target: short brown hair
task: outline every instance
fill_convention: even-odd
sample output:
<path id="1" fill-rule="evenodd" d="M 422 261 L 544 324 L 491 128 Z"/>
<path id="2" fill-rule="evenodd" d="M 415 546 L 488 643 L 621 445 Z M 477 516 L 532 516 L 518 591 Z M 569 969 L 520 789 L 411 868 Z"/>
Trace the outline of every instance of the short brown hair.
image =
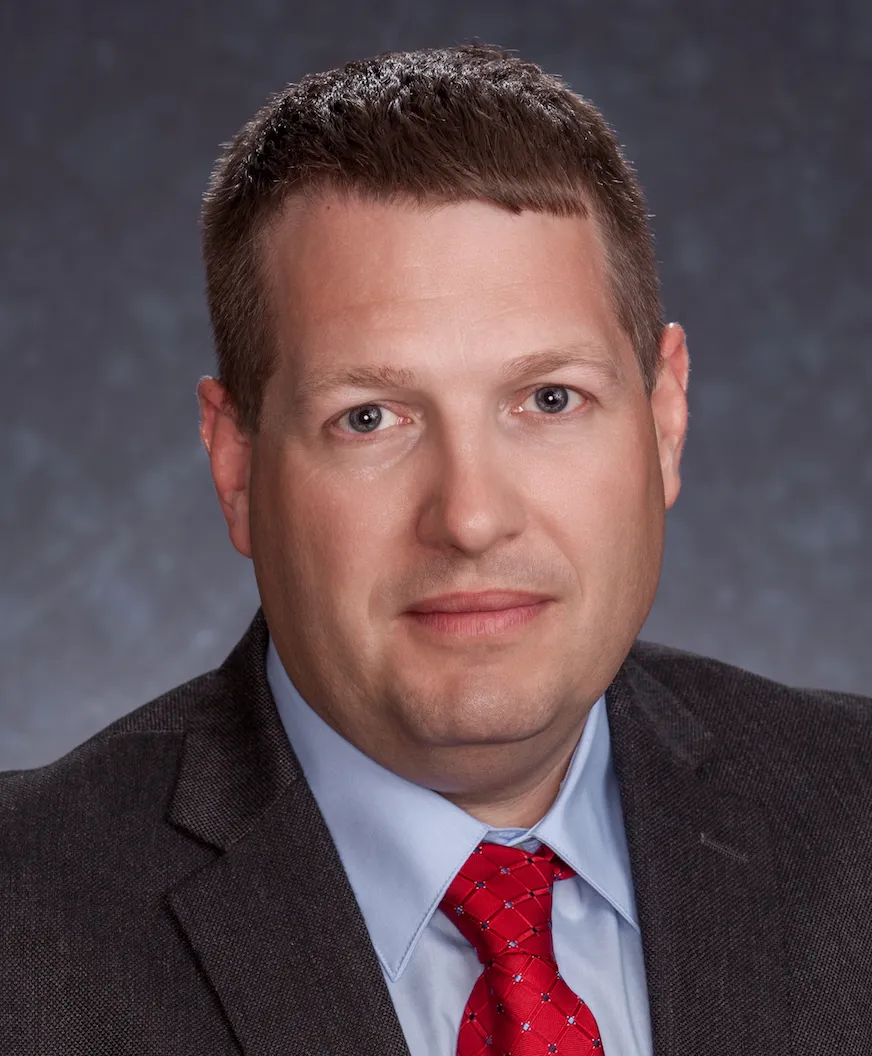
<path id="1" fill-rule="evenodd" d="M 407 198 L 422 202 L 489 201 L 517 213 L 526 210 L 565 216 L 594 214 L 603 232 L 616 316 L 632 342 L 649 396 L 659 369 L 659 342 L 664 323 L 652 242 L 643 195 L 633 171 L 600 113 L 555 77 L 501 49 L 478 43 L 449 48 L 384 54 L 303 78 L 272 98 L 237 134 L 217 163 L 203 201 L 203 248 L 209 305 L 221 381 L 229 392 L 239 425 L 249 432 L 257 432 L 263 395 L 274 361 L 271 311 L 260 267 L 260 246 L 270 221 L 292 194 L 331 189 L 386 201 Z"/>

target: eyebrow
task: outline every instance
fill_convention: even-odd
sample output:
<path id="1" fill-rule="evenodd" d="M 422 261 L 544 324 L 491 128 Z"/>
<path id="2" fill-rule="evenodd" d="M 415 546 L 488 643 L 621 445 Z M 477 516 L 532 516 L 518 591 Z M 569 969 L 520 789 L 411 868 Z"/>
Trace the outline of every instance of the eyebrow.
<path id="1" fill-rule="evenodd" d="M 582 367 L 608 386 L 622 383 L 623 376 L 613 353 L 601 345 L 589 343 L 547 349 L 522 355 L 502 364 L 497 375 L 502 384 L 520 382 L 535 375 L 548 373 L 566 367 Z M 295 386 L 294 399 L 297 404 L 304 407 L 338 389 L 413 388 L 420 386 L 420 381 L 415 372 L 407 368 L 399 368 L 388 365 L 371 365 L 319 372 L 317 377 L 306 377 Z"/>

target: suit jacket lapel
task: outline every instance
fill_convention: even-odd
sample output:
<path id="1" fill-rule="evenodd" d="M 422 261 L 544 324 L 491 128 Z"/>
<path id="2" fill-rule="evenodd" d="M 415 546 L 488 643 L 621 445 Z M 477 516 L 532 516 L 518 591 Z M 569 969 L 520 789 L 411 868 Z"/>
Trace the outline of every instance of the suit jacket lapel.
<path id="1" fill-rule="evenodd" d="M 678 698 L 647 673 L 631 653 L 606 695 L 613 754 L 620 790 L 644 952 L 655 1056 L 722 1056 L 724 1052 L 787 1053 L 787 974 L 783 963 L 781 925 L 770 834 L 764 807 L 747 799 L 723 777 L 726 771 L 710 731 Z"/>
<path id="2" fill-rule="evenodd" d="M 176 885 L 168 901 L 246 1056 L 272 1056 L 328 1052 L 337 1056 L 408 1056 L 408 1050 L 364 922 L 327 829 L 288 742 L 270 694 L 263 667 L 268 635 L 261 612 L 217 676 L 216 699 L 225 701 L 206 728 L 191 730 L 186 736 L 178 782 L 169 811 L 170 822 L 221 852 L 211 864 Z"/>

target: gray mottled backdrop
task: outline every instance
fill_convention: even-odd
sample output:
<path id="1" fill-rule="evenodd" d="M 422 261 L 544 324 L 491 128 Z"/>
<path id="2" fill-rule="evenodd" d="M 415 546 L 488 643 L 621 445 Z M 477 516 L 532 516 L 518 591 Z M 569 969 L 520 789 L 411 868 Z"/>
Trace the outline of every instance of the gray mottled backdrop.
<path id="1" fill-rule="evenodd" d="M 0 331 L 3 548 L 0 581 L 0 768 L 40 765 L 161 691 L 220 662 L 253 615 L 258 599 L 251 570 L 228 540 L 197 434 L 196 381 L 213 367 L 198 248 L 198 199 L 220 146 L 270 93 L 305 73 L 378 51 L 480 39 L 521 50 L 600 105 L 640 170 L 653 212 L 668 315 L 686 324 L 692 348 L 691 424 L 682 497 L 670 516 L 664 581 L 644 635 L 731 661 L 785 681 L 872 693 L 872 413 L 870 182 L 872 178 L 872 2 L 609 0 L 419 0 L 308 0 L 93 2 L 6 0 L 0 6 Z"/>

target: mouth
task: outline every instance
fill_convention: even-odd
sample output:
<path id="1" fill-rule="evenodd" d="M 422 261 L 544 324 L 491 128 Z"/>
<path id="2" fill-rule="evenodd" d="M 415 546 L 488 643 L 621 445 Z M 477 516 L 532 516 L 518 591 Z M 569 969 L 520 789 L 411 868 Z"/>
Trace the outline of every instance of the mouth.
<path id="1" fill-rule="evenodd" d="M 533 623 L 550 604 L 552 599 L 540 599 L 511 605 L 506 607 L 473 610 L 449 611 L 442 609 L 433 609 L 429 611 L 409 610 L 405 615 L 418 628 L 429 634 L 441 637 L 450 636 L 463 638 L 517 635 Z"/>
<path id="2" fill-rule="evenodd" d="M 526 606 L 540 601 L 549 600 L 547 595 L 525 591 L 508 590 L 496 588 L 477 592 L 459 592 L 435 596 L 416 603 L 410 607 L 410 611 L 427 613 L 432 612 L 474 612 L 500 610 Z"/>

